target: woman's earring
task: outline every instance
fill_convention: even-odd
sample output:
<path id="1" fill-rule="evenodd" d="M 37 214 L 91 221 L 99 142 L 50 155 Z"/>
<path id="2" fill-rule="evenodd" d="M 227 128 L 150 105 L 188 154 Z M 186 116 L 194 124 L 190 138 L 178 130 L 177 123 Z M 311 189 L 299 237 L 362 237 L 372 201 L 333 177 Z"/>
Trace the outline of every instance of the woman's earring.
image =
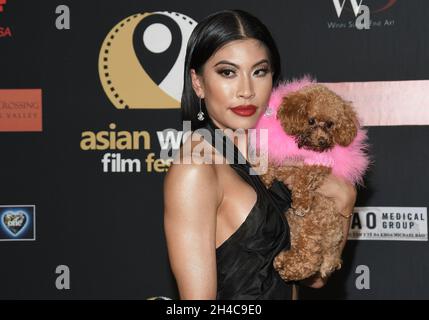
<path id="1" fill-rule="evenodd" d="M 204 119 L 204 113 L 202 112 L 201 105 L 201 97 L 199 100 L 199 106 L 200 110 L 198 114 L 197 113 L 197 118 L 199 121 L 203 121 Z"/>
<path id="2" fill-rule="evenodd" d="M 273 109 L 269 106 L 268 106 L 264 114 L 265 117 L 270 117 L 273 113 Z"/>

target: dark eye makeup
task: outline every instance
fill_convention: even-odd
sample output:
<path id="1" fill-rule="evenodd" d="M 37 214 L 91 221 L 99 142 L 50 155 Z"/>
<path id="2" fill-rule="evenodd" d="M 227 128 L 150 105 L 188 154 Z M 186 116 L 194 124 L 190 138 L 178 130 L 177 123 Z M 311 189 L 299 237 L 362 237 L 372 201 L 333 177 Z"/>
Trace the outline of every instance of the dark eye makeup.
<path id="1" fill-rule="evenodd" d="M 221 68 L 215 71 L 222 76 L 229 78 L 236 73 L 236 70 L 231 68 Z M 254 74 L 255 74 L 258 76 L 263 77 L 267 75 L 270 71 L 269 65 L 264 67 L 262 67 L 255 70 Z"/>

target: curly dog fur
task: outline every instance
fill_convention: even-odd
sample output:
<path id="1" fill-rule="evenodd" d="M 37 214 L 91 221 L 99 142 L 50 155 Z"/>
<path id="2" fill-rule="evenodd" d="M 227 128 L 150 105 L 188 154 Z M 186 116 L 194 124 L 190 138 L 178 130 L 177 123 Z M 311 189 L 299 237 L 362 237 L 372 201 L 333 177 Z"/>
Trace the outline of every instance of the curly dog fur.
<path id="1" fill-rule="evenodd" d="M 325 177 L 332 172 L 332 168 L 326 165 L 310 164 L 304 160 L 304 166 L 282 165 L 276 162 L 269 164 L 267 173 L 261 176 L 262 180 L 266 186 L 270 187 L 274 179 L 285 182 L 292 181 L 292 207 L 285 213 L 290 226 L 291 238 L 291 249 L 279 253 L 274 260 L 273 265 L 285 281 L 300 280 L 307 278 L 318 272 L 324 278 L 341 267 L 341 244 L 344 238 L 343 229 L 343 218 L 337 210 L 333 201 L 317 192 Z M 337 146 L 346 147 L 350 145 L 357 136 L 359 124 L 356 114 L 351 105 L 326 87 L 319 84 L 311 84 L 284 96 L 277 111 L 276 117 L 286 134 L 293 137 L 298 148 L 317 152 L 323 154 Z"/>

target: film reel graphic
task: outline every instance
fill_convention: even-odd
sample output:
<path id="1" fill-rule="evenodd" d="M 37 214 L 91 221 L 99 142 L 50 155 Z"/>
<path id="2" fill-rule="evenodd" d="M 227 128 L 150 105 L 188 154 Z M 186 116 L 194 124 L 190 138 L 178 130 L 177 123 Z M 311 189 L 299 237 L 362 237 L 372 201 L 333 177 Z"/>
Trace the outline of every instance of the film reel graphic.
<path id="1" fill-rule="evenodd" d="M 187 42 L 193 29 L 198 24 L 194 20 L 180 13 L 163 11 L 165 12 L 140 13 L 125 18 L 112 28 L 104 40 L 100 51 L 98 64 L 99 74 L 103 89 L 114 106 L 119 109 L 162 109 L 179 108 L 183 85 L 183 68 Z"/>

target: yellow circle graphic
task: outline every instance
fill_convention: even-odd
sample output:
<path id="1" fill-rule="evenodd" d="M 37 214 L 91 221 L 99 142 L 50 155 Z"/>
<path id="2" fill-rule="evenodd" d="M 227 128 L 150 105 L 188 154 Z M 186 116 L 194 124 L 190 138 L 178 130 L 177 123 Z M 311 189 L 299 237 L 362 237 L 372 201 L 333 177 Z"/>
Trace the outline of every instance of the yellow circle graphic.
<path id="1" fill-rule="evenodd" d="M 111 103 L 118 109 L 167 109 L 180 107 L 180 97 L 183 86 L 183 68 L 187 42 L 192 31 L 197 23 L 188 17 L 178 12 L 164 12 L 142 13 L 135 14 L 124 19 L 114 26 L 104 40 L 100 51 L 98 63 L 99 74 L 102 86 Z"/>

